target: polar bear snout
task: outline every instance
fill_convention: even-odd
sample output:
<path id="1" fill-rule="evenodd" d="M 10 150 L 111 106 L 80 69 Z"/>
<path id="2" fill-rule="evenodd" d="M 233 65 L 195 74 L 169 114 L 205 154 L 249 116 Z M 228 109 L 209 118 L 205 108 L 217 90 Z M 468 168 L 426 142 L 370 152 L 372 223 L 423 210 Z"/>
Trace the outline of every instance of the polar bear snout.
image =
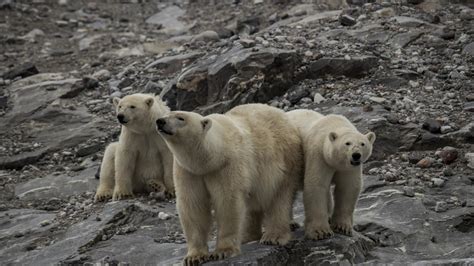
<path id="1" fill-rule="evenodd" d="M 352 159 L 355 161 L 360 161 L 361 155 L 359 152 L 356 152 L 352 154 Z"/>
<path id="2" fill-rule="evenodd" d="M 124 115 L 123 114 L 119 114 L 118 113 L 117 118 L 119 122 L 119 123 L 124 124 L 128 123 L 127 122 Z"/>
<path id="3" fill-rule="evenodd" d="M 156 123 L 157 129 L 159 133 L 163 133 L 167 135 L 173 135 L 173 133 L 170 127 L 169 127 L 165 118 L 160 118 L 156 120 Z"/>

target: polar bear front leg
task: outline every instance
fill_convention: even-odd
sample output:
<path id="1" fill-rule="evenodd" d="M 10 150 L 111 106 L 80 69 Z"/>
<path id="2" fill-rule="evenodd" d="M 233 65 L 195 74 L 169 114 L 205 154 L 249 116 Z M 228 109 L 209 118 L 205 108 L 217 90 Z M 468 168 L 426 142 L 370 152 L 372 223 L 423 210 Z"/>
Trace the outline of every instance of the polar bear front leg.
<path id="1" fill-rule="evenodd" d="M 361 171 L 357 170 L 348 172 L 337 172 L 334 177 L 335 188 L 334 193 L 335 205 L 333 214 L 331 220 L 331 226 L 334 231 L 347 235 L 352 235 L 353 219 L 353 215 L 355 208 L 361 189 L 362 182 L 361 175 Z"/>
<path id="2" fill-rule="evenodd" d="M 333 234 L 329 224 L 328 199 L 329 201 L 328 195 L 332 178 L 334 174 L 334 170 L 333 170 L 322 162 L 322 160 L 316 160 L 314 158 L 310 161 L 306 161 L 303 196 L 305 212 L 305 233 L 306 237 L 317 240 L 331 237 Z"/>
<path id="3" fill-rule="evenodd" d="M 260 240 L 262 236 L 262 227 L 263 213 L 258 211 L 249 211 L 247 212 L 247 216 L 245 219 L 244 230 L 243 234 L 242 243 L 246 243 L 258 240 Z"/>
<path id="4" fill-rule="evenodd" d="M 133 186 L 132 181 L 135 168 L 136 164 L 137 152 L 132 150 L 121 149 L 120 146 L 117 149 L 115 163 L 116 174 L 115 175 L 115 186 L 113 194 L 113 200 L 119 200 L 133 195 Z"/>
<path id="5" fill-rule="evenodd" d="M 240 254 L 240 247 L 242 240 L 244 221 L 246 214 L 246 209 L 244 197 L 240 191 L 236 190 L 232 193 L 230 193 L 224 189 L 223 188 L 219 194 L 213 194 L 213 200 L 215 208 L 215 215 L 217 222 L 217 238 L 216 249 L 211 255 L 211 259 L 218 260 L 234 256 Z M 210 193 L 215 193 L 215 190 Z"/>
<path id="6" fill-rule="evenodd" d="M 115 171 L 115 154 L 118 143 L 112 143 L 108 145 L 104 153 L 103 159 L 101 164 L 99 185 L 95 197 L 95 201 L 102 201 L 112 197 L 114 188 L 115 180 L 114 181 Z"/>
<path id="7" fill-rule="evenodd" d="M 174 166 L 175 176 L 177 209 L 182 227 L 186 238 L 187 246 L 187 254 L 183 261 L 183 265 L 200 265 L 209 259 L 209 255 L 207 242 L 212 223 L 211 204 L 209 200 L 209 195 L 204 185 L 202 178 L 191 175 L 176 165 Z"/>
<path id="8" fill-rule="evenodd" d="M 163 172 L 164 174 L 163 179 L 166 190 L 165 191 L 166 195 L 171 198 L 176 196 L 175 195 L 175 188 L 173 178 L 173 168 L 174 158 L 172 154 L 169 150 L 165 150 L 162 154 L 162 158 Z"/>

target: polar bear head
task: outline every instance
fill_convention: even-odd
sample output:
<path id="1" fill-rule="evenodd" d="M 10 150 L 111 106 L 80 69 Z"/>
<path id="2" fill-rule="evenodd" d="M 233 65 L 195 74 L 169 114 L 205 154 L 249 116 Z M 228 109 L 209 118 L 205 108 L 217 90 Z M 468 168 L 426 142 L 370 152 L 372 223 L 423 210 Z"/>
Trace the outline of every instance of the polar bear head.
<path id="1" fill-rule="evenodd" d="M 113 98 L 113 103 L 116 109 L 117 118 L 120 124 L 133 131 L 138 132 L 143 132 L 145 129 L 154 128 L 154 116 L 158 114 L 162 108 L 165 113 L 166 105 L 160 101 L 156 103 L 155 97 L 150 94 L 140 94 L 136 94 L 128 95 L 121 99 L 117 97 Z M 157 107 L 161 104 L 163 105 L 161 109 Z"/>
<path id="2" fill-rule="evenodd" d="M 204 117 L 196 113 L 191 112 L 179 111 L 172 111 L 168 116 L 161 118 L 156 121 L 157 131 L 168 141 L 173 142 L 177 141 L 182 142 L 188 142 L 199 143 L 200 141 L 205 135 L 212 126 L 212 119 Z"/>
<path id="3" fill-rule="evenodd" d="M 343 132 L 333 131 L 328 134 L 328 145 L 326 145 L 325 154 L 328 158 L 333 166 L 340 168 L 350 169 L 356 167 L 358 167 L 370 157 L 372 152 L 372 147 L 376 137 L 374 132 L 370 132 L 364 135 L 356 131 Z"/>

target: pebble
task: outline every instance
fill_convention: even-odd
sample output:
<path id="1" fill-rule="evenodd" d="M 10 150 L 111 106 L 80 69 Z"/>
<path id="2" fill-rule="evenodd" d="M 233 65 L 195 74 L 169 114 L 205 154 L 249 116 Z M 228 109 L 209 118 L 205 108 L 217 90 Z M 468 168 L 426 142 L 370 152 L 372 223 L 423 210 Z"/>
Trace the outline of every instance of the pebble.
<path id="1" fill-rule="evenodd" d="M 313 98 L 313 102 L 317 104 L 321 104 L 320 103 L 325 101 L 326 100 L 320 93 L 316 93 Z"/>
<path id="2" fill-rule="evenodd" d="M 213 42 L 221 40 L 217 32 L 209 30 L 208 31 L 204 31 L 196 35 L 192 38 L 191 42 L 195 43 L 199 41 L 208 42 Z"/>
<path id="3" fill-rule="evenodd" d="M 419 161 L 418 160 L 417 166 L 421 168 L 427 168 L 431 167 L 435 160 L 433 158 L 429 157 L 426 157 L 424 158 Z"/>
<path id="4" fill-rule="evenodd" d="M 159 212 L 158 217 L 160 220 L 167 220 L 172 216 L 164 212 Z"/>
<path id="5" fill-rule="evenodd" d="M 440 131 L 442 134 L 446 134 L 447 133 L 452 132 L 454 131 L 452 127 L 447 125 L 446 126 L 442 126 L 440 127 Z"/>
<path id="6" fill-rule="evenodd" d="M 415 192 L 413 187 L 408 186 L 404 186 L 403 189 L 404 196 L 405 195 L 409 197 L 413 197 L 415 196 Z"/>
<path id="7" fill-rule="evenodd" d="M 40 225 L 44 227 L 45 226 L 47 226 L 51 224 L 51 221 L 49 220 L 44 220 L 40 222 Z"/>
<path id="8" fill-rule="evenodd" d="M 441 131 L 441 123 L 438 121 L 434 119 L 428 119 L 423 123 L 422 128 L 426 130 L 427 130 L 432 133 L 440 133 Z"/>
<path id="9" fill-rule="evenodd" d="M 472 169 L 474 169 L 474 153 L 467 153 L 465 154 L 465 158 L 467 161 L 467 166 Z"/>
<path id="10" fill-rule="evenodd" d="M 443 212 L 447 211 L 448 207 L 447 209 L 448 205 L 447 207 L 447 202 L 443 201 L 438 201 L 437 203 L 436 201 L 435 210 L 437 212 Z"/>
<path id="11" fill-rule="evenodd" d="M 110 71 L 106 70 L 107 69 L 103 69 L 96 72 L 92 75 L 92 77 L 100 81 L 106 81 L 110 79 L 111 78 L 111 74 Z"/>
<path id="12" fill-rule="evenodd" d="M 385 98 L 381 97 L 371 97 L 368 99 L 376 103 L 380 104 L 385 102 L 386 100 Z"/>
<path id="13" fill-rule="evenodd" d="M 444 185 L 445 181 L 444 179 L 438 178 L 432 178 L 431 181 L 432 181 L 434 186 L 438 187 L 442 187 Z"/>
<path id="14" fill-rule="evenodd" d="M 440 151 L 438 156 L 441 158 L 444 164 L 450 164 L 454 162 L 457 158 L 458 156 L 458 152 L 456 148 L 447 146 Z"/>
<path id="15" fill-rule="evenodd" d="M 344 26 L 352 26 L 356 24 L 357 23 L 356 19 L 346 14 L 339 16 L 339 22 Z"/>

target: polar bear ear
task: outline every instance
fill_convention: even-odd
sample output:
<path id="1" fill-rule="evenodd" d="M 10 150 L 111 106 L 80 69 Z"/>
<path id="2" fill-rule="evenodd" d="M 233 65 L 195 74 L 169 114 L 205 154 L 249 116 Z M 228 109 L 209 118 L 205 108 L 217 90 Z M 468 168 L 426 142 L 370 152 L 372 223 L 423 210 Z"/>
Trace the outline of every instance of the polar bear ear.
<path id="1" fill-rule="evenodd" d="M 145 104 L 149 107 L 151 107 L 153 105 L 154 101 L 154 100 L 151 96 L 149 99 L 148 97 L 145 101 Z"/>
<path id="2" fill-rule="evenodd" d="M 336 140 L 338 136 L 337 133 L 333 132 L 330 132 L 329 135 L 330 142 L 331 140 L 332 142 Z"/>
<path id="3" fill-rule="evenodd" d="M 370 132 L 365 135 L 369 141 L 373 144 L 376 138 L 376 136 L 374 132 Z"/>
<path id="4" fill-rule="evenodd" d="M 119 103 L 121 99 L 118 97 L 114 97 L 112 101 L 114 105 L 114 106 L 118 106 Z"/>
<path id="5" fill-rule="evenodd" d="M 208 131 L 211 128 L 212 124 L 212 120 L 208 118 L 204 118 L 206 119 L 201 120 L 201 122 L 204 132 Z"/>

